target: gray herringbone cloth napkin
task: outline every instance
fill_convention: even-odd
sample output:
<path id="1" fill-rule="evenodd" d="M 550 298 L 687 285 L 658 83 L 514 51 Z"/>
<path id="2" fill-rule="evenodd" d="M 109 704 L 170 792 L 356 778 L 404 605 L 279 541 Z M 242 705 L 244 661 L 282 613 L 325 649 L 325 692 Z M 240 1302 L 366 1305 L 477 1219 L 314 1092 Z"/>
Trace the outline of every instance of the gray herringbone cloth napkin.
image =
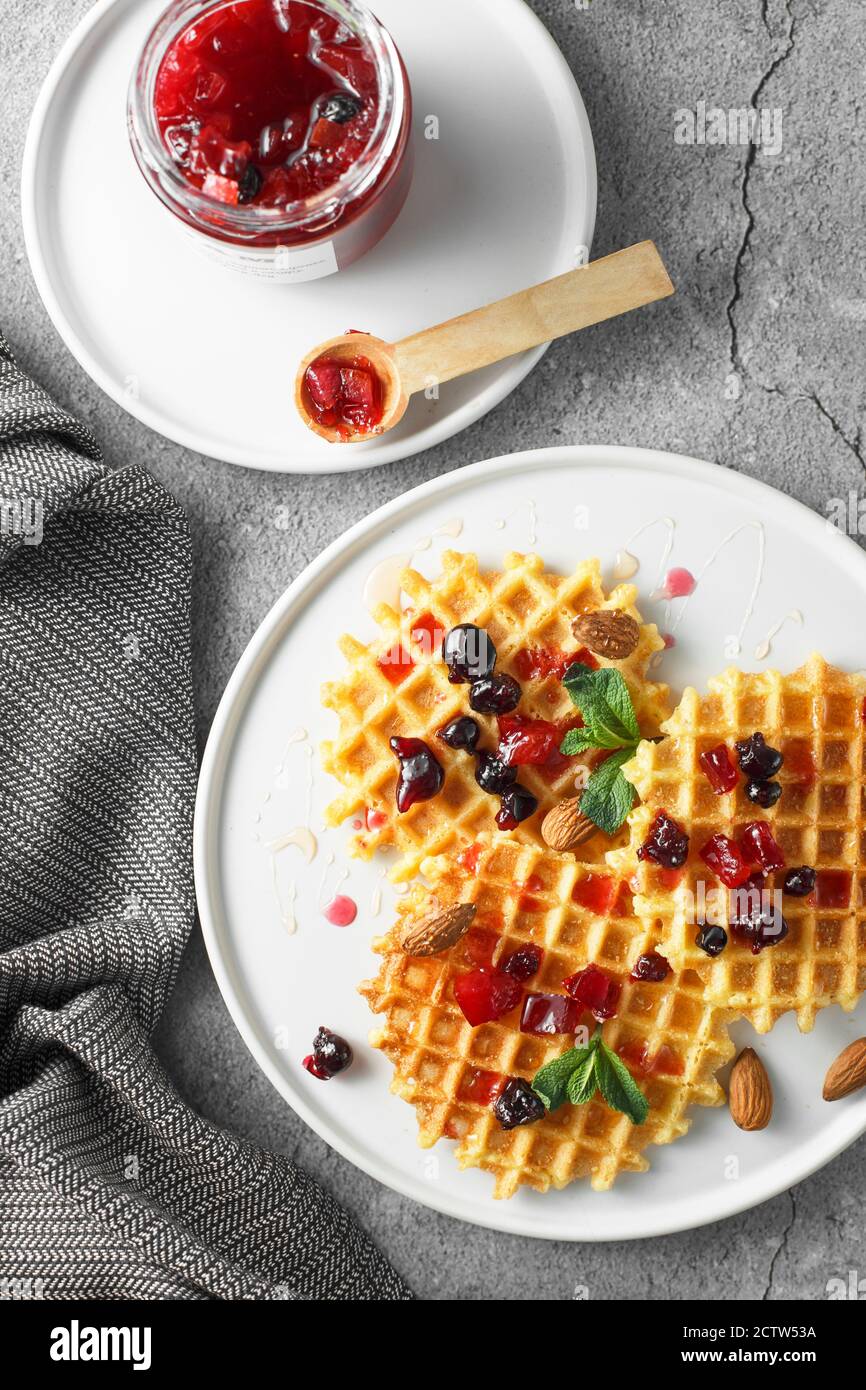
<path id="1" fill-rule="evenodd" d="M 196 1299 L 401 1299 L 409 1296 L 402 1282 L 339 1206 L 285 1159 L 253 1148 L 203 1121 L 181 1101 L 152 1051 L 148 1038 L 170 991 L 193 919 L 190 842 L 196 772 L 190 672 L 190 542 L 184 514 L 157 482 L 140 468 L 107 471 L 91 436 L 18 370 L 0 336 L 0 869 L 0 1297 Z M 41 498 L 43 538 L 38 544 L 35 509 L 21 507 L 21 498 Z"/>

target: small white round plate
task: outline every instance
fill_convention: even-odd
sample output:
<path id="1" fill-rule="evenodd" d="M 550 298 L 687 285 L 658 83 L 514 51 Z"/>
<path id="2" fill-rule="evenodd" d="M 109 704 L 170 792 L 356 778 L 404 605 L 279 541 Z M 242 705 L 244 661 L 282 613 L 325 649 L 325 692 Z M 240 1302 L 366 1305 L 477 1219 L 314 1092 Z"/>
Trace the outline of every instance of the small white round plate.
<path id="1" fill-rule="evenodd" d="M 385 464 L 436 445 L 473 423 L 505 398 L 540 359 L 542 347 L 446 385 L 437 400 L 415 397 L 401 425 L 378 441 L 349 446 L 330 446 L 302 426 L 293 404 L 294 369 L 311 346 L 354 327 L 393 340 L 571 269 L 591 246 L 596 207 L 596 163 L 587 116 L 572 74 L 550 35 L 522 0 L 436 0 L 435 4 L 377 0 L 375 11 L 393 34 L 411 74 L 415 103 L 416 174 L 406 208 L 380 245 L 344 273 L 307 284 L 277 287 L 227 270 L 204 259 L 147 187 L 133 160 L 126 132 L 126 92 L 137 54 L 165 0 L 100 0 L 70 38 L 49 73 L 32 118 L 23 164 L 22 203 L 26 243 L 37 287 L 57 330 L 79 363 L 108 395 L 149 427 L 186 447 L 226 462 L 273 471 L 327 473 Z"/>
<path id="2" fill-rule="evenodd" d="M 866 1093 L 832 1106 L 820 1099 L 825 1069 L 843 1046 L 866 1030 L 866 1001 L 851 1015 L 825 1008 L 811 1034 L 799 1035 L 790 1014 L 764 1039 L 737 1024 L 737 1040 L 755 1046 L 768 1065 L 777 1097 L 773 1124 L 761 1134 L 736 1131 L 725 1108 L 695 1111 L 691 1133 L 669 1146 L 649 1149 L 650 1172 L 621 1176 L 611 1193 L 597 1194 L 580 1181 L 560 1193 L 522 1191 L 508 1202 L 494 1202 L 488 1174 L 458 1171 L 448 1140 L 425 1152 L 417 1147 L 414 1111 L 389 1091 L 391 1065 L 364 1042 L 374 1022 L 355 987 L 378 968 L 369 943 L 393 921 L 394 893 L 382 878 L 383 866 L 350 860 L 344 851 L 350 827 L 322 832 L 322 810 L 338 789 L 317 767 L 316 745 L 335 731 L 335 717 L 319 707 L 319 685 L 343 669 L 336 638 L 346 630 L 364 639 L 375 631 L 363 601 L 365 579 L 385 558 L 413 553 L 415 566 L 432 577 L 444 546 L 476 551 L 484 567 L 497 568 L 506 550 L 538 550 L 551 570 L 569 573 L 581 557 L 600 556 L 608 578 L 617 552 L 626 548 L 641 561 L 635 580 L 644 612 L 678 637 L 659 669 L 676 693 L 726 667 L 739 640 L 744 669 L 794 669 L 814 648 L 845 669 L 863 667 L 863 637 L 849 615 L 866 602 L 866 557 L 856 545 L 799 503 L 749 479 L 696 460 L 638 449 L 575 447 L 520 454 L 471 466 L 426 484 L 372 514 L 327 549 L 290 587 L 262 624 L 235 670 L 214 722 L 200 781 L 195 837 L 196 881 L 203 929 L 214 971 L 233 1019 L 261 1068 L 293 1108 L 335 1149 L 387 1185 L 449 1215 L 509 1232 L 555 1239 L 600 1240 L 652 1236 L 700 1225 L 750 1207 L 784 1190 L 826 1162 L 866 1130 Z M 321 1023 L 349 1037 L 358 1057 L 351 1072 L 326 1085 L 309 1076 L 299 1065 Z M 686 566 L 701 578 L 691 599 L 666 606 L 649 598 L 667 564 Z M 320 851 L 309 865 L 295 845 L 273 854 L 268 845 L 304 823 L 316 829 Z M 339 888 L 359 903 L 358 920 L 346 930 L 329 925 L 320 911 Z M 298 922 L 294 936 L 285 929 L 290 910 Z"/>

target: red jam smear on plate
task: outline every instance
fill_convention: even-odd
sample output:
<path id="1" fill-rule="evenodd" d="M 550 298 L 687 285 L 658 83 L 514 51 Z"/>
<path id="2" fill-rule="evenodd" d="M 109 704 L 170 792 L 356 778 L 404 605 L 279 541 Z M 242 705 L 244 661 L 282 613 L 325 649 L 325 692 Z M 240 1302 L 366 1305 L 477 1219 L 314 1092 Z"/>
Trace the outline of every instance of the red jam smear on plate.
<path id="1" fill-rule="evenodd" d="M 375 65 L 370 50 L 319 5 L 298 0 L 238 0 L 216 4 L 186 25 L 168 48 L 157 74 L 154 101 L 156 119 L 166 147 L 188 182 L 222 203 L 273 208 L 328 190 L 362 156 L 376 125 L 379 95 Z"/>

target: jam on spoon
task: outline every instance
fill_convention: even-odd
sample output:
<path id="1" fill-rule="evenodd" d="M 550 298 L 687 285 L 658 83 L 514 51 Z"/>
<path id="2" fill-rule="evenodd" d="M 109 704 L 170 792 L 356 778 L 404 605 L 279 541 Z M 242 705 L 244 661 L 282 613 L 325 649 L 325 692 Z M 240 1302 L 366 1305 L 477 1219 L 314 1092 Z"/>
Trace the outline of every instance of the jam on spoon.
<path id="1" fill-rule="evenodd" d="M 344 438 L 375 433 L 383 418 L 383 400 L 382 383 L 372 363 L 361 355 L 347 360 L 331 357 L 326 353 L 319 357 L 307 368 L 304 378 L 304 387 L 311 413 L 319 425 L 335 430 Z"/>

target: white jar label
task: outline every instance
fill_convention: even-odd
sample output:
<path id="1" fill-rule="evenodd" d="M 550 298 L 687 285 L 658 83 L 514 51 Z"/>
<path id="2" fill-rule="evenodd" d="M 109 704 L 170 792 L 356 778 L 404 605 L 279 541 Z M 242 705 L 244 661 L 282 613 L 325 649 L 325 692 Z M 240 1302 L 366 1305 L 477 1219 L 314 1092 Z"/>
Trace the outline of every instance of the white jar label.
<path id="1" fill-rule="evenodd" d="M 216 241 L 190 228 L 183 229 L 192 236 L 199 250 L 209 259 L 244 274 L 282 284 L 307 282 L 333 274 L 339 270 L 334 241 L 321 242 L 299 247 L 244 247 Z"/>

